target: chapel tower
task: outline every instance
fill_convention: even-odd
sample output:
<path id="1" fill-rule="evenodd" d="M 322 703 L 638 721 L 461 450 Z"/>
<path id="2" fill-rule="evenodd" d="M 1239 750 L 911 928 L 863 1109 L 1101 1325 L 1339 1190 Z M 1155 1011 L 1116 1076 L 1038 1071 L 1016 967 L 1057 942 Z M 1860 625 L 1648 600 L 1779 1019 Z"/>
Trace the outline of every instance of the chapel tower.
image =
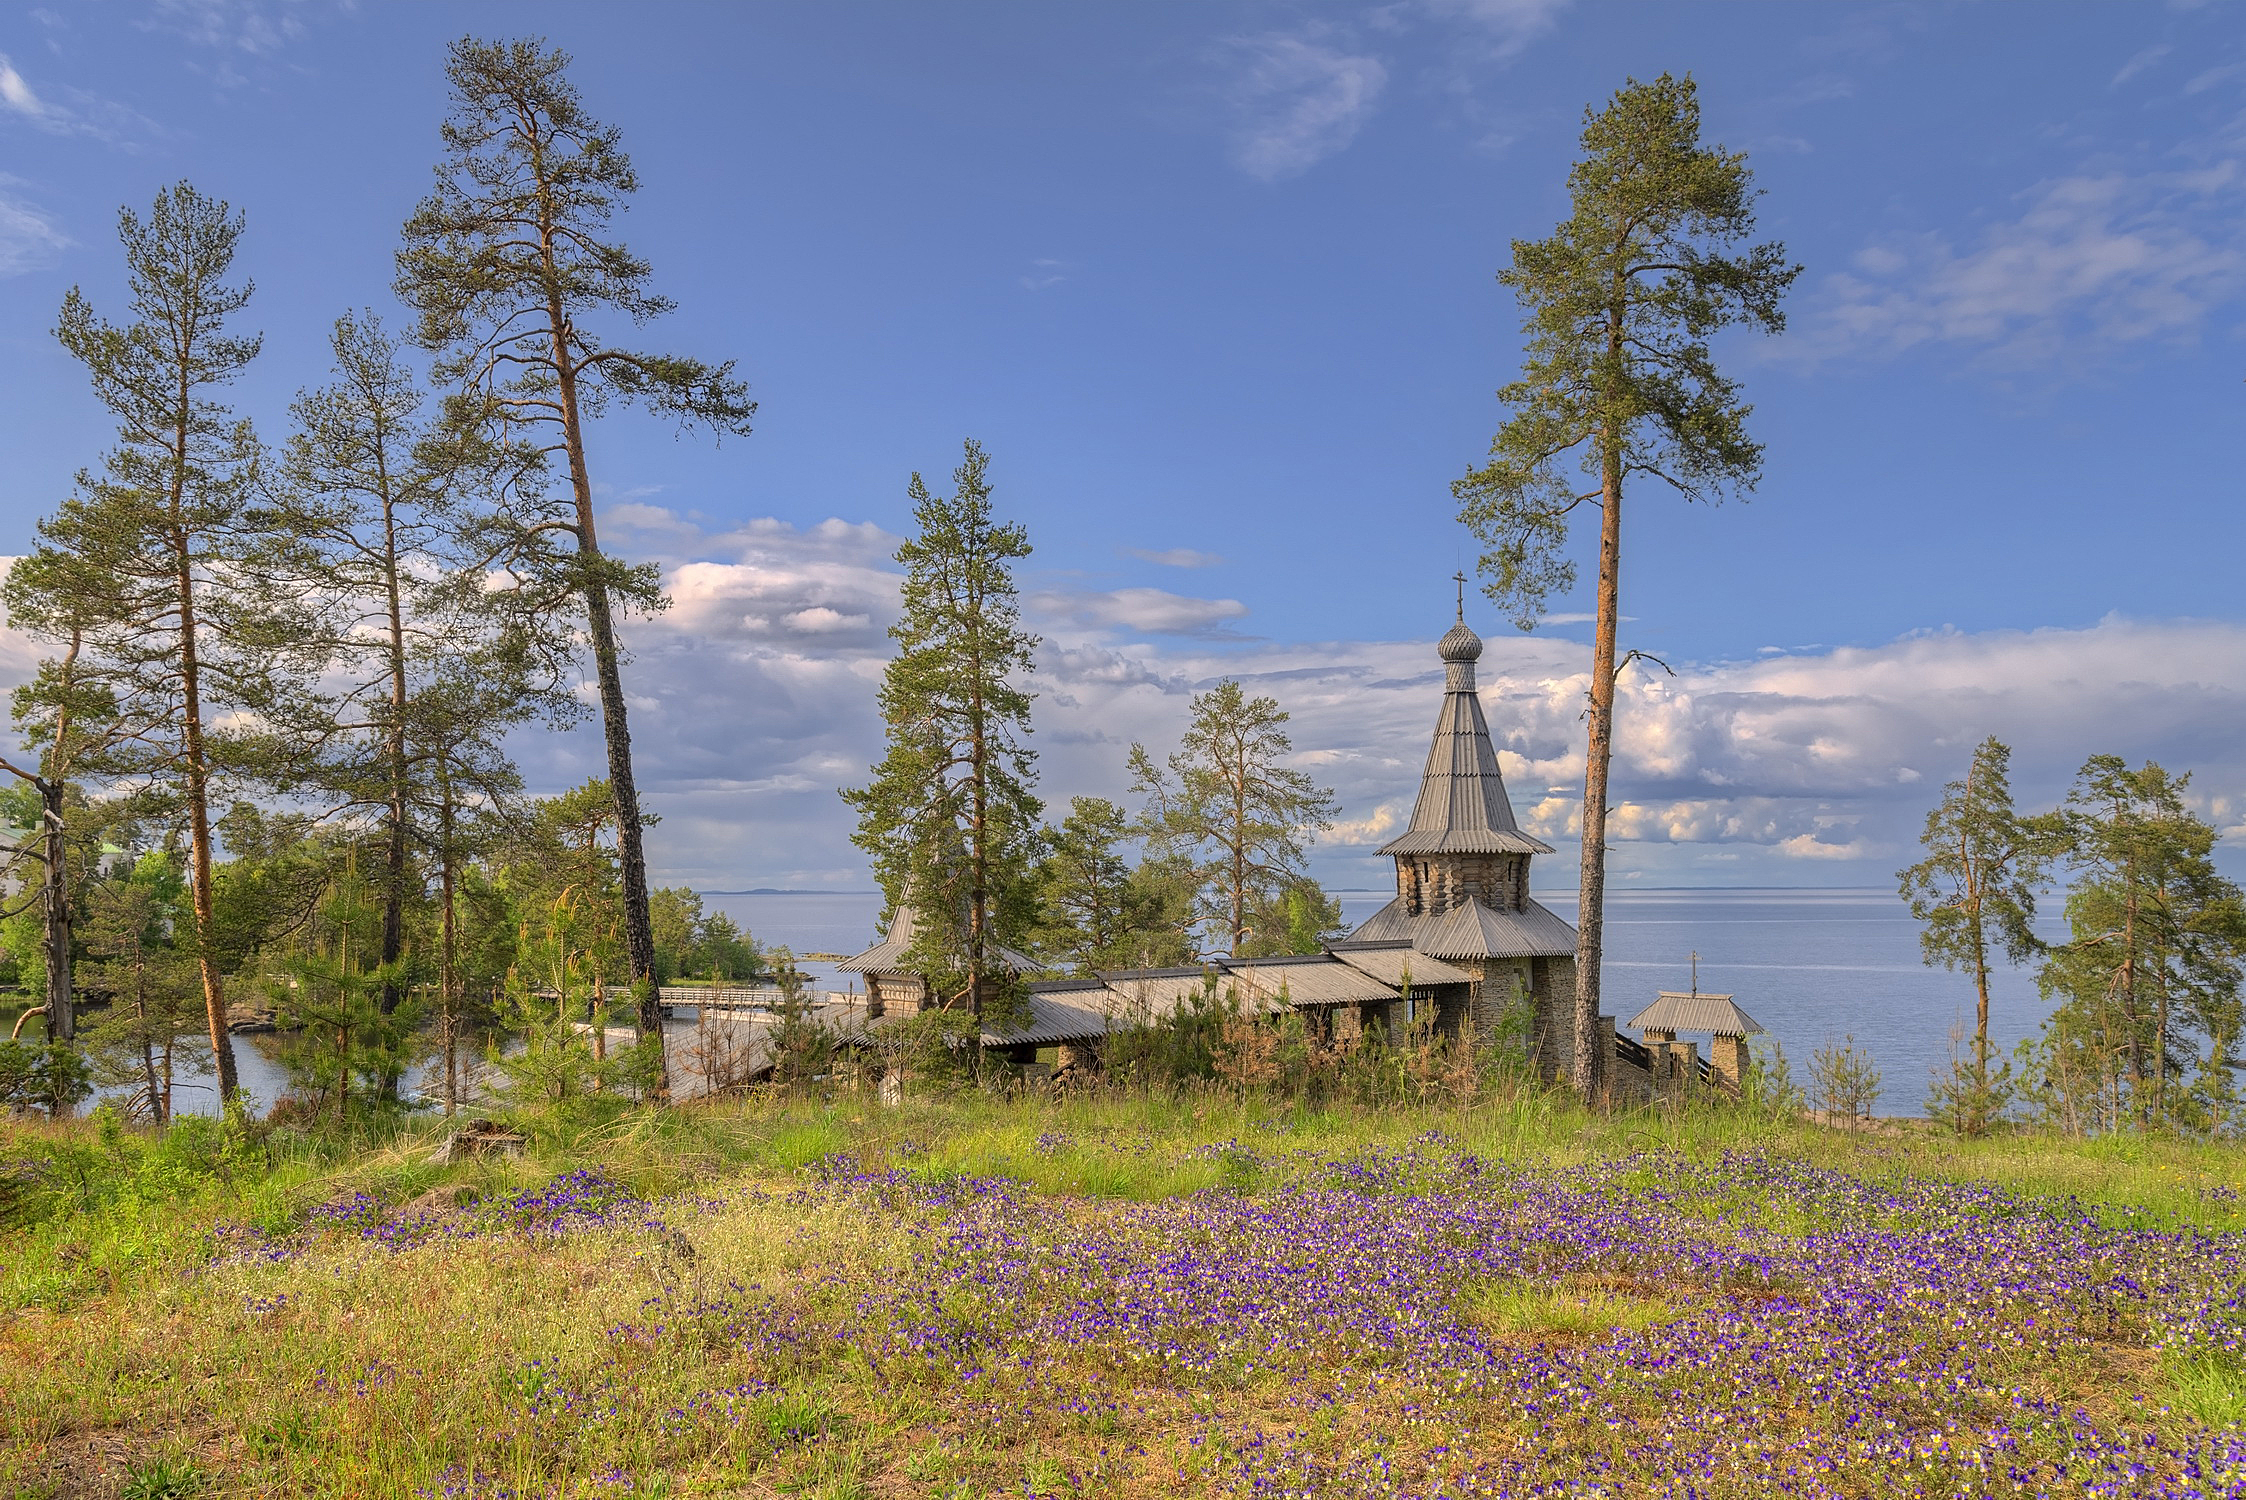
<path id="1" fill-rule="evenodd" d="M 1457 621 L 1437 645 L 1445 676 L 1444 695 L 1409 827 L 1378 851 L 1395 859 L 1396 896 L 1350 935 L 1357 942 L 1409 941 L 1413 949 L 1479 974 L 1477 1001 L 1497 1001 L 1520 989 L 1531 997 L 1533 1050 L 1548 1067 L 1573 1046 L 1570 1031 L 1576 934 L 1571 925 L 1529 896 L 1532 857 L 1553 852 L 1550 846 L 1520 830 L 1506 792 L 1476 685 L 1476 665 L 1484 649 L 1481 639 L 1463 620 L 1463 580 Z"/>

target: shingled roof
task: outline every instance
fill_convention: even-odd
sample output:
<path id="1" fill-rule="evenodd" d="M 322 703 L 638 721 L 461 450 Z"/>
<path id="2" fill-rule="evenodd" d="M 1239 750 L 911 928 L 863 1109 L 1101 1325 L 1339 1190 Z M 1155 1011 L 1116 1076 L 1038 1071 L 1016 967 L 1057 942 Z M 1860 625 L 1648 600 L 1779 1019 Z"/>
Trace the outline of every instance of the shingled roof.
<path id="1" fill-rule="evenodd" d="M 874 974 L 907 973 L 903 960 L 915 937 L 916 919 L 912 906 L 899 906 L 883 941 L 836 965 L 837 970 Z M 1036 960 L 1018 951 L 999 945 L 995 950 L 999 963 L 1014 973 L 1034 973 L 1041 967 Z"/>
<path id="2" fill-rule="evenodd" d="M 1531 899 L 1521 911 L 1500 911 L 1473 898 L 1448 911 L 1409 916 L 1401 897 L 1393 899 L 1350 934 L 1353 940 L 1408 940 L 1419 952 L 1444 960 L 1573 955 L 1577 945 L 1576 932 L 1569 923 Z"/>
<path id="3" fill-rule="evenodd" d="M 1733 1001 L 1733 995 L 1693 992 L 1660 992 L 1655 1002 L 1626 1023 L 1629 1027 L 1644 1030 L 1707 1032 L 1719 1036 L 1744 1036 L 1762 1032 L 1763 1028 Z"/>
<path id="4" fill-rule="evenodd" d="M 1402 944 L 1342 945 L 1314 955 L 1285 955 L 1254 959 L 1217 958 L 1202 966 L 1101 972 L 1094 978 L 1036 981 L 1029 986 L 1030 1018 L 1019 1029 L 985 1026 L 983 1044 L 1008 1047 L 1095 1040 L 1112 1032 L 1163 1020 L 1207 994 L 1250 1015 L 1273 1015 L 1289 1010 L 1392 1002 L 1400 998 L 1400 984 L 1377 971 L 1387 967 L 1411 975 L 1415 987 L 1470 983 L 1475 977 Z"/>
<path id="5" fill-rule="evenodd" d="M 1355 939 L 1330 945 L 1328 950 L 1337 959 L 1387 986 L 1398 987 L 1406 983 L 1422 986 L 1473 983 L 1477 976 L 1414 949 L 1408 940 L 1373 941 Z"/>

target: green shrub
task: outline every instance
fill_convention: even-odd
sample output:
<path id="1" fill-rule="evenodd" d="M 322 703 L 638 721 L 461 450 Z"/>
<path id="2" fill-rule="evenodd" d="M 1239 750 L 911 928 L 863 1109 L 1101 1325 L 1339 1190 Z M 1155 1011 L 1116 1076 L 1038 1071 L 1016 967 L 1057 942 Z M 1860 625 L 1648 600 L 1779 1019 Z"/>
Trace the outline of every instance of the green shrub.
<path id="1" fill-rule="evenodd" d="M 0 1112 L 12 1108 L 38 1111 L 53 1117 L 66 1116 L 92 1092 L 90 1069 L 84 1058 L 66 1043 L 37 1043 L 0 1037 Z"/>

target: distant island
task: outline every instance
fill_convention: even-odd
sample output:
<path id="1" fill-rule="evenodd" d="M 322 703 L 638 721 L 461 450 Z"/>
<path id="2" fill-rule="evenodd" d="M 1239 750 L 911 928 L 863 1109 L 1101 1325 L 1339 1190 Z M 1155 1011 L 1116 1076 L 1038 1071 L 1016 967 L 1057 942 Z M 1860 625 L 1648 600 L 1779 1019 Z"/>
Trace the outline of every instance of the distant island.
<path id="1" fill-rule="evenodd" d="M 705 896 L 767 895 L 824 895 L 847 896 L 874 896 L 880 893 L 870 890 L 842 890 L 779 888 L 755 888 L 743 890 L 707 890 L 699 893 Z"/>

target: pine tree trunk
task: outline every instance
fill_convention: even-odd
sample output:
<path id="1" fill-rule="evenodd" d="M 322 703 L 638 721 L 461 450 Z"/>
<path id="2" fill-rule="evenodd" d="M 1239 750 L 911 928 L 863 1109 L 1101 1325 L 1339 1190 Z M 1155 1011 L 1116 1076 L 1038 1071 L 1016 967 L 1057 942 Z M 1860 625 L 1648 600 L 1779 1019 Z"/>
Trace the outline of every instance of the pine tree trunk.
<path id="1" fill-rule="evenodd" d="M 153 1122 L 159 1125 L 165 1123 L 165 1101 L 160 1091 L 153 1046 L 148 1033 L 147 1009 L 144 987 L 139 984 L 136 975 L 136 1017 L 141 1025 L 141 1048 L 144 1078 L 148 1091 L 150 1111 Z"/>
<path id="2" fill-rule="evenodd" d="M 75 1040 L 74 988 L 71 901 L 65 832 L 66 797 L 72 718 L 67 691 L 59 706 L 50 747 L 37 788 L 41 796 L 44 823 L 45 883 L 43 893 L 47 971 L 46 984 L 50 1038 L 66 1044 Z M 76 630 L 61 664 L 64 684 L 72 683 L 82 640 Z"/>
<path id="3" fill-rule="evenodd" d="M 453 821 L 449 782 L 440 760 L 440 888 L 442 903 L 440 923 L 440 975 L 441 1037 L 444 1065 L 444 1114 L 450 1118 L 457 1110 L 457 1038 L 458 1008 Z"/>
<path id="4" fill-rule="evenodd" d="M 971 631 L 978 658 L 970 664 L 970 679 L 973 684 L 970 714 L 971 755 L 972 885 L 970 896 L 968 955 L 970 1008 L 979 1024 L 985 1012 L 988 881 L 988 845 L 987 808 L 988 746 L 983 687 L 985 664 L 980 658 L 980 635 Z M 974 613 L 979 620 L 979 600 Z"/>
<path id="5" fill-rule="evenodd" d="M 2155 1002 L 2153 1118 L 2156 1123 L 2165 1123 L 2166 1115 L 2167 1059 L 2166 1044 L 2169 1022 L 2168 986 L 2163 982 Z"/>
<path id="6" fill-rule="evenodd" d="M 39 781 L 44 823 L 45 866 L 42 892 L 47 972 L 45 990 L 50 1038 L 59 1043 L 71 1043 L 75 1037 L 71 914 L 64 830 L 64 784 L 57 775 L 48 775 Z M 68 725 L 65 721 L 57 736 L 58 752 Z"/>
<path id="7" fill-rule="evenodd" d="M 177 582 L 179 601 L 183 704 L 182 740 L 190 832 L 190 880 L 198 963 L 221 1101 L 231 1104 L 239 1093 L 238 1067 L 227 1023 L 222 977 L 215 951 L 212 838 L 207 803 L 208 792 L 192 577 L 184 539 L 175 536 L 175 549 L 179 555 Z"/>
<path id="8" fill-rule="evenodd" d="M 1976 988 L 1975 1076 L 1976 1100 L 1972 1113 L 1973 1133 L 1978 1134 L 1986 1126 L 1985 1113 L 1988 1103 L 1989 1016 L 1990 1006 L 1986 947 L 1980 912 L 1977 905 L 1974 917 L 1974 959 Z"/>
<path id="9" fill-rule="evenodd" d="M 388 611 L 391 720 L 385 739 L 388 780 L 386 874 L 379 962 L 386 967 L 397 963 L 403 951 L 403 913 L 407 860 L 407 752 L 405 717 L 408 699 L 405 644 L 394 505 L 389 496 L 386 467 L 378 475 L 383 489 L 385 572 Z M 378 1005 L 383 1015 L 394 1014 L 404 994 L 395 976 L 384 981 Z M 399 1079 L 393 1074 L 385 1077 L 386 1093 L 395 1098 Z"/>
<path id="10" fill-rule="evenodd" d="M 1245 912 L 1246 900 L 1246 824 L 1245 810 L 1246 748 L 1243 737 L 1238 743 L 1232 784 L 1234 795 L 1231 847 L 1231 955 L 1239 957 L 1246 930 Z"/>
<path id="11" fill-rule="evenodd" d="M 1985 903 L 1988 873 L 1982 862 L 1973 855 L 1964 821 L 1960 819 L 1958 859 L 1965 884 L 1967 910 L 1972 926 L 1973 960 L 1976 989 L 1976 1024 L 1974 1044 L 1976 1098 L 1969 1117 L 1972 1134 L 1978 1134 L 1986 1126 L 1985 1113 L 1988 1101 L 1989 998 Z M 1966 817 L 1976 816 L 1977 806 L 1975 780 L 1982 760 L 1978 751 L 1969 765 L 1965 785 Z"/>
<path id="12" fill-rule="evenodd" d="M 2127 894 L 2124 925 L 2124 960 L 2122 972 L 2122 1009 L 2126 1032 L 2126 1057 L 2131 1106 L 2141 1126 L 2144 1122 L 2145 1098 L 2141 1022 L 2136 990 L 2136 927 L 2138 904 L 2135 855 L 2133 850 L 2126 866 Z"/>
<path id="13" fill-rule="evenodd" d="M 1572 1087 L 1586 1101 L 1594 1100 L 1607 1068 L 1598 1046 L 1609 765 L 1611 757 L 1618 619 L 1619 522 L 1622 497 L 1620 435 L 1610 428 L 1602 433 L 1602 494 L 1597 613 L 1587 725 L 1587 759 L 1582 813 Z"/>
<path id="14" fill-rule="evenodd" d="M 615 805 L 627 960 L 634 995 L 637 1028 L 642 1042 L 653 1037 L 658 1045 L 657 1095 L 667 1097 L 670 1085 L 668 1059 L 663 1050 L 662 1010 L 655 975 L 655 958 L 641 819 L 632 763 L 630 738 L 611 603 L 597 540 L 590 479 L 585 459 L 576 392 L 576 375 L 564 334 L 566 323 L 557 288 L 549 297 L 553 348 L 574 497 L 579 554 L 585 573 L 583 589 L 600 700 L 611 787 Z"/>

